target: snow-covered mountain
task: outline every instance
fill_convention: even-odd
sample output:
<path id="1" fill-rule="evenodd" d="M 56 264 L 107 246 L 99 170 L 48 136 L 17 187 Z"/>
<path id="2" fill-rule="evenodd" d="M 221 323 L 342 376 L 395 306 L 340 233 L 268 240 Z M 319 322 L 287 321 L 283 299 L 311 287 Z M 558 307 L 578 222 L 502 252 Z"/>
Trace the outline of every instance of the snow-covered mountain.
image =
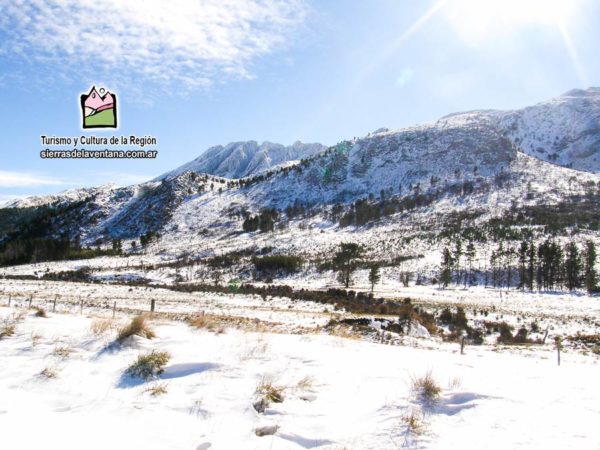
<path id="1" fill-rule="evenodd" d="M 583 171 L 600 172 L 600 88 L 590 88 L 586 90 L 573 90 L 555 99 L 516 111 L 500 114 L 499 126 L 521 151 L 532 156 L 567 167 L 571 167 Z"/>
<path id="2" fill-rule="evenodd" d="M 264 142 L 260 145 L 255 141 L 248 141 L 244 142 L 233 142 L 224 146 L 220 145 L 212 147 L 196 159 L 158 177 L 157 181 L 187 172 L 206 173 L 228 178 L 240 178 L 254 175 L 278 165 L 310 156 L 327 148 L 319 143 L 306 144 L 298 141 L 290 146 L 268 142 Z"/>
<path id="3" fill-rule="evenodd" d="M 327 211 L 336 205 L 338 212 L 352 214 L 354 201 L 361 200 L 375 203 L 384 199 L 394 199 L 394 205 L 380 205 L 393 222 L 396 213 L 416 206 L 427 222 L 435 222 L 444 213 L 465 210 L 486 211 L 488 217 L 519 206 L 549 205 L 567 201 L 574 195 L 596 192 L 600 177 L 600 88 L 572 91 L 550 101 L 517 111 L 476 111 L 446 116 L 433 123 L 392 131 L 384 129 L 361 139 L 341 142 L 329 148 L 316 144 L 295 144 L 287 148 L 279 144 L 247 142 L 214 147 L 197 159 L 150 182 L 124 188 L 113 187 L 83 190 L 48 198 L 46 202 L 61 205 L 69 211 L 58 210 L 48 233 L 82 237 L 87 242 L 114 237 L 135 238 L 149 231 L 178 235 L 182 233 L 197 236 L 209 229 L 224 235 L 241 231 L 244 218 L 266 207 L 274 207 L 281 211 L 292 205 L 317 206 L 332 226 L 336 224 Z M 27 199 L 14 202 L 13 207 L 42 205 L 45 199 Z"/>

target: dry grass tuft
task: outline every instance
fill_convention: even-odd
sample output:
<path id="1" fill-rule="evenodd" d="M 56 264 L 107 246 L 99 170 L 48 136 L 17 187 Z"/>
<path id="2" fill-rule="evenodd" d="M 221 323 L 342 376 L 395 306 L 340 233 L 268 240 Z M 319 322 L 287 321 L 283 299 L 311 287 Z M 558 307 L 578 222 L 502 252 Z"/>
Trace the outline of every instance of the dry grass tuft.
<path id="1" fill-rule="evenodd" d="M 143 355 L 139 355 L 136 361 L 127 368 L 125 373 L 133 377 L 137 377 L 146 380 L 156 377 L 164 372 L 164 366 L 167 364 L 171 357 L 169 353 L 165 351 L 157 351 L 153 350 L 152 352 Z"/>
<path id="2" fill-rule="evenodd" d="M 48 379 L 53 379 L 57 378 L 58 374 L 58 373 L 55 368 L 45 367 L 39 374 L 40 376 L 45 378 Z"/>
<path id="3" fill-rule="evenodd" d="M 13 323 L 5 323 L 0 326 L 0 339 L 14 335 L 16 329 L 16 325 Z"/>
<path id="4" fill-rule="evenodd" d="M 281 403 L 284 401 L 284 397 L 285 387 L 275 385 L 274 380 L 270 377 L 263 377 L 256 387 L 255 393 L 261 396 L 265 400 L 269 403 Z"/>
<path id="5" fill-rule="evenodd" d="M 431 371 L 428 371 L 426 374 L 420 377 L 412 377 L 411 382 L 412 391 L 424 400 L 430 402 L 436 400 L 439 396 L 442 390 L 438 383 L 434 378 Z"/>
<path id="6" fill-rule="evenodd" d="M 52 353 L 53 355 L 64 359 L 68 358 L 73 351 L 70 347 L 66 346 L 56 346 L 53 351 Z"/>
<path id="7" fill-rule="evenodd" d="M 189 320 L 189 325 L 196 328 L 201 329 L 205 329 L 208 331 L 214 332 L 217 334 L 221 334 L 224 332 L 224 328 L 212 317 L 204 314 L 200 315 L 194 317 Z"/>
<path id="8" fill-rule="evenodd" d="M 144 390 L 144 392 L 148 392 L 151 396 L 159 396 L 163 395 L 167 393 L 167 383 L 158 383 L 152 386 L 151 386 Z"/>
<path id="9" fill-rule="evenodd" d="M 47 313 L 45 309 L 39 306 L 35 306 L 34 308 L 35 312 L 35 314 L 34 314 L 36 317 L 47 318 Z"/>
<path id="10" fill-rule="evenodd" d="M 112 319 L 97 318 L 92 320 L 90 327 L 91 332 L 96 336 L 99 337 L 105 334 L 113 328 L 114 322 Z"/>
<path id="11" fill-rule="evenodd" d="M 410 412 L 406 413 L 401 419 L 406 426 L 408 432 L 419 435 L 425 432 L 426 426 L 422 413 L 416 409 L 411 409 Z"/>
<path id="12" fill-rule="evenodd" d="M 146 316 L 141 315 L 132 319 L 130 323 L 124 327 L 120 329 L 117 338 L 117 342 L 121 343 L 130 337 L 135 335 L 143 337 L 149 339 L 156 337 L 155 333 L 150 327 L 147 322 Z"/>

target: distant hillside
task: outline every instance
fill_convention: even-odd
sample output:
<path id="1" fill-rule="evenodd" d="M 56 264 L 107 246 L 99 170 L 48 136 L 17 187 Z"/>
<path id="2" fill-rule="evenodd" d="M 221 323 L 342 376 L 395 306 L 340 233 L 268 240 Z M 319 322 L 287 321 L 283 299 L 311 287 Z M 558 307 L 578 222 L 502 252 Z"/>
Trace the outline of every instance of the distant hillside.
<path id="1" fill-rule="evenodd" d="M 256 141 L 247 141 L 245 142 L 235 142 L 225 145 L 212 147 L 196 159 L 158 177 L 157 180 L 175 176 L 187 171 L 210 174 L 228 178 L 241 178 L 254 175 L 278 165 L 310 156 L 327 148 L 319 143 L 307 144 L 297 142 L 289 146 L 264 141 L 260 146 Z"/>

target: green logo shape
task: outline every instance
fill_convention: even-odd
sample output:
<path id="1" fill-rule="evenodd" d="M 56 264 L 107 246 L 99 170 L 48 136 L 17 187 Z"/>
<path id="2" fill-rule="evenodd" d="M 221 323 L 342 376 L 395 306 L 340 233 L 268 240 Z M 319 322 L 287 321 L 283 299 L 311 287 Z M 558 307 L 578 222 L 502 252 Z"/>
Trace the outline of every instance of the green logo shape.
<path id="1" fill-rule="evenodd" d="M 115 94 L 107 91 L 103 88 L 97 89 L 94 85 L 88 94 L 84 94 L 80 96 L 80 100 L 82 119 L 82 125 L 84 129 L 95 128 L 117 128 L 117 98 Z"/>

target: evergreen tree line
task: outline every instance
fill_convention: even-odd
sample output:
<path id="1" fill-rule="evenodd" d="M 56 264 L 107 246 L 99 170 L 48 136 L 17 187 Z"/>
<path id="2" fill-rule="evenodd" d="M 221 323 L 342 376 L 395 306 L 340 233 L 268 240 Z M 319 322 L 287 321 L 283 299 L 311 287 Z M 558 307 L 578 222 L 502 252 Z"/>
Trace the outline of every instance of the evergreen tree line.
<path id="1" fill-rule="evenodd" d="M 278 211 L 274 208 L 268 208 L 262 210 L 259 215 L 253 216 L 249 216 L 244 220 L 243 224 L 243 228 L 244 232 L 253 232 L 259 230 L 262 232 L 266 232 L 273 231 L 275 223 L 278 217 Z"/>
<path id="2" fill-rule="evenodd" d="M 93 248 L 87 248 L 81 247 L 79 240 L 71 240 L 64 238 L 55 239 L 53 238 L 29 238 L 27 239 L 15 239 L 5 243 L 0 251 L 0 266 L 7 266 L 52 261 L 56 261 L 74 259 L 84 259 L 107 255 L 111 256 L 120 254 L 121 248 L 113 241 L 113 247 L 109 249 Z"/>
<path id="3" fill-rule="evenodd" d="M 489 257 L 489 265 L 484 272 L 484 285 L 496 287 L 510 287 L 515 286 L 523 290 L 552 290 L 564 287 L 571 291 L 584 288 L 590 293 L 598 291 L 598 274 L 596 268 L 597 251 L 594 242 L 588 240 L 581 249 L 573 240 L 563 246 L 551 239 L 548 239 L 537 245 L 532 241 L 523 240 L 518 246 L 514 247 L 501 242 Z M 477 283 L 476 271 L 474 265 L 476 254 L 475 246 L 470 241 L 464 249 L 462 243 L 459 239 L 452 250 L 445 246 L 442 255 L 439 276 L 439 282 L 444 288 L 453 282 L 457 284 L 472 285 Z"/>

